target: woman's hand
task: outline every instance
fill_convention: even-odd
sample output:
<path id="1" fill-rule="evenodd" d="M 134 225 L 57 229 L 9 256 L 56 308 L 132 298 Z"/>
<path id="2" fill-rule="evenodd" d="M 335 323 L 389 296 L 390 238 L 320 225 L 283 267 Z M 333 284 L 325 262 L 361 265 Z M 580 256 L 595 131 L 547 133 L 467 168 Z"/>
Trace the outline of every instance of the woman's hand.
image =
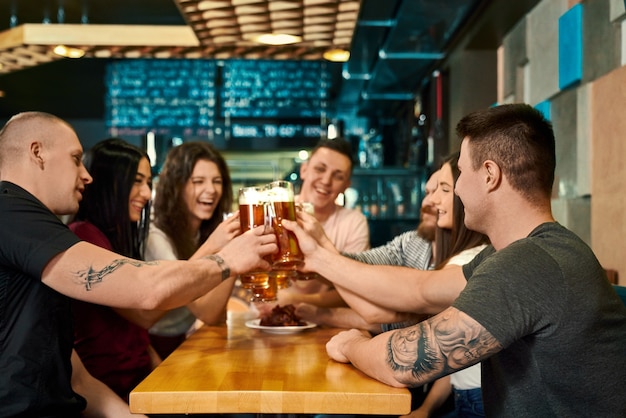
<path id="1" fill-rule="evenodd" d="M 237 236 L 241 234 L 239 215 L 239 211 L 237 209 L 233 214 L 218 225 L 217 227 L 198 250 L 199 255 L 205 255 L 214 254 L 220 250 L 230 241 Z"/>

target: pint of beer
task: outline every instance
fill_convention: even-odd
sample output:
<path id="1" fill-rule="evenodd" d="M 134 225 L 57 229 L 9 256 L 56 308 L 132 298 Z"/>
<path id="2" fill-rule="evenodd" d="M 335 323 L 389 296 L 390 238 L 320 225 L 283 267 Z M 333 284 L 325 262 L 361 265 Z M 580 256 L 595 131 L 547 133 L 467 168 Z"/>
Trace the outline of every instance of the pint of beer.
<path id="1" fill-rule="evenodd" d="M 272 269 L 270 273 L 270 280 L 273 279 L 276 281 L 277 289 L 279 290 L 285 288 L 290 287 L 292 280 L 297 279 L 299 273 L 295 270 L 276 270 Z"/>
<path id="2" fill-rule="evenodd" d="M 294 233 L 283 228 L 282 221 L 284 219 L 296 221 L 293 185 L 286 181 L 275 181 L 267 185 L 268 215 L 277 238 L 278 252 L 272 255 L 273 267 L 274 270 L 294 270 L 299 266 L 303 264 L 303 255 L 301 251 L 296 237 Z"/>
<path id="3" fill-rule="evenodd" d="M 259 226 L 265 225 L 269 225 L 266 216 L 266 189 L 263 187 L 244 187 L 239 189 L 238 199 L 240 215 L 240 227 L 242 233 Z M 262 271 L 254 271 L 240 275 L 241 284 L 243 288 L 251 289 L 255 287 L 267 287 L 269 277 L 268 272 Z M 267 256 L 267 261 L 272 263 L 271 256 Z"/>
<path id="4" fill-rule="evenodd" d="M 268 277 L 267 281 L 263 284 L 256 284 L 250 288 L 251 294 L 252 292 L 251 302 L 269 302 L 277 300 L 277 289 L 278 291 L 277 283 L 274 277 L 266 275 Z"/>

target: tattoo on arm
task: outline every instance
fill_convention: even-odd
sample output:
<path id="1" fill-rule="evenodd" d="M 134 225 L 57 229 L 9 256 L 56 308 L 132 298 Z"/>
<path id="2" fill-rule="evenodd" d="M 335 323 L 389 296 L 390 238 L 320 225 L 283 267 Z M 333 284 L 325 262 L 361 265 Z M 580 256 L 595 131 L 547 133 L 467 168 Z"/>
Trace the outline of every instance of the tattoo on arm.
<path id="1" fill-rule="evenodd" d="M 82 285 L 84 283 L 86 291 L 90 291 L 93 285 L 102 282 L 103 278 L 124 265 L 128 264 L 138 268 L 147 265 L 158 265 L 157 261 L 146 262 L 129 259 L 117 259 L 112 262 L 100 270 L 96 270 L 90 265 L 86 270 L 82 270 L 75 273 L 80 280 Z"/>
<path id="2" fill-rule="evenodd" d="M 387 360 L 390 367 L 405 379 L 407 384 L 422 383 L 469 366 L 501 350 L 502 346 L 487 330 L 469 316 L 454 308 L 449 308 L 437 316 L 411 327 L 402 329 L 392 333 L 387 343 L 388 353 Z"/>

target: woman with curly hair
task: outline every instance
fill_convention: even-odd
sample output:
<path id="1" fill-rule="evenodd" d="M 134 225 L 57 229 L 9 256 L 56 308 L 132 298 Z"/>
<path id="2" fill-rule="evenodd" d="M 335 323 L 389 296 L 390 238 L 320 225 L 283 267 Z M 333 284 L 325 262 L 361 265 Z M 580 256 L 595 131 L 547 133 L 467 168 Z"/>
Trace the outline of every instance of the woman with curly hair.
<path id="1" fill-rule="evenodd" d="M 145 256 L 145 260 L 172 259 L 192 259 L 210 252 L 216 252 L 231 239 L 240 233 L 239 218 L 238 212 L 226 219 L 226 215 L 230 213 L 233 199 L 232 184 L 228 168 L 223 158 L 215 148 L 206 142 L 194 141 L 183 143 L 169 151 L 156 184 L 153 211 L 153 219 L 148 237 Z M 228 299 L 231 293 L 235 279 L 231 277 L 209 293 L 186 306 L 170 311 L 150 329 L 150 336 L 154 347 L 164 359 L 186 338 L 197 318 L 206 323 L 216 323 L 224 320 Z M 198 248 L 205 242 L 202 255 L 198 253 Z"/>

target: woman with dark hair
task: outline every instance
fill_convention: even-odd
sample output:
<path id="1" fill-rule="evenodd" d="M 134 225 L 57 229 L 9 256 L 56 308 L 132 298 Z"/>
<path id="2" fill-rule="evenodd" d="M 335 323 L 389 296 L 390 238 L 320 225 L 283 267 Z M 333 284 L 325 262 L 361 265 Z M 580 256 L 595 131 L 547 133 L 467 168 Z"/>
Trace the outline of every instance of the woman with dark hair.
<path id="1" fill-rule="evenodd" d="M 86 188 L 75 219 L 68 226 L 80 239 L 129 257 L 143 259 L 143 248 L 147 234 L 149 219 L 149 204 L 151 197 L 152 180 L 149 157 L 143 150 L 117 138 L 112 138 L 100 142 L 86 152 L 83 158 L 84 165 L 93 177 L 93 183 Z M 139 311 L 117 309 L 75 300 L 73 306 L 75 337 L 75 348 L 86 368 L 92 375 L 106 384 L 123 399 L 128 400 L 128 395 L 133 388 L 150 373 L 161 360 L 150 346 L 147 328 L 149 324 L 139 318 Z"/>
<path id="2" fill-rule="evenodd" d="M 438 183 L 437 188 L 432 197 L 438 215 L 434 246 L 434 261 L 435 269 L 444 269 L 448 266 L 467 264 L 490 243 L 484 234 L 467 229 L 465 225 L 464 204 L 454 192 L 455 185 L 460 173 L 458 166 L 459 153 L 457 152 L 445 159 L 438 173 Z M 408 415 L 417 417 L 426 416 L 433 412 L 433 407 L 443 403 L 452 390 L 457 418 L 476 418 L 485 416 L 482 402 L 480 362 L 470 367 L 439 379 L 433 383 L 433 394 L 417 409 Z"/>
<path id="3" fill-rule="evenodd" d="M 199 256 L 198 249 L 202 244 L 202 256 L 209 252 L 216 252 L 226 243 L 240 233 L 239 215 L 236 211 L 233 216 L 229 216 L 233 200 L 232 184 L 228 168 L 223 158 L 215 148 L 206 142 L 195 141 L 181 144 L 169 151 L 157 182 L 154 202 L 153 219 L 146 246 L 145 260 L 170 259 L 192 259 Z M 206 323 L 216 323 L 225 319 L 226 307 L 235 280 L 232 276 L 203 297 L 184 307 L 170 311 L 149 330 L 152 343 L 163 359 L 187 337 L 197 318 Z"/>
<path id="4" fill-rule="evenodd" d="M 464 207 L 462 202 L 458 196 L 454 193 L 454 186 L 460 174 L 458 167 L 459 151 L 448 157 L 444 162 L 440 170 L 439 183 L 437 187 L 436 196 L 443 195 L 440 199 L 452 199 L 452 205 L 453 211 L 450 218 L 450 214 L 439 211 L 435 239 L 434 264 L 436 269 L 443 268 L 449 261 L 454 256 L 465 250 L 488 244 L 488 238 L 483 234 L 468 229 L 465 225 Z"/>

